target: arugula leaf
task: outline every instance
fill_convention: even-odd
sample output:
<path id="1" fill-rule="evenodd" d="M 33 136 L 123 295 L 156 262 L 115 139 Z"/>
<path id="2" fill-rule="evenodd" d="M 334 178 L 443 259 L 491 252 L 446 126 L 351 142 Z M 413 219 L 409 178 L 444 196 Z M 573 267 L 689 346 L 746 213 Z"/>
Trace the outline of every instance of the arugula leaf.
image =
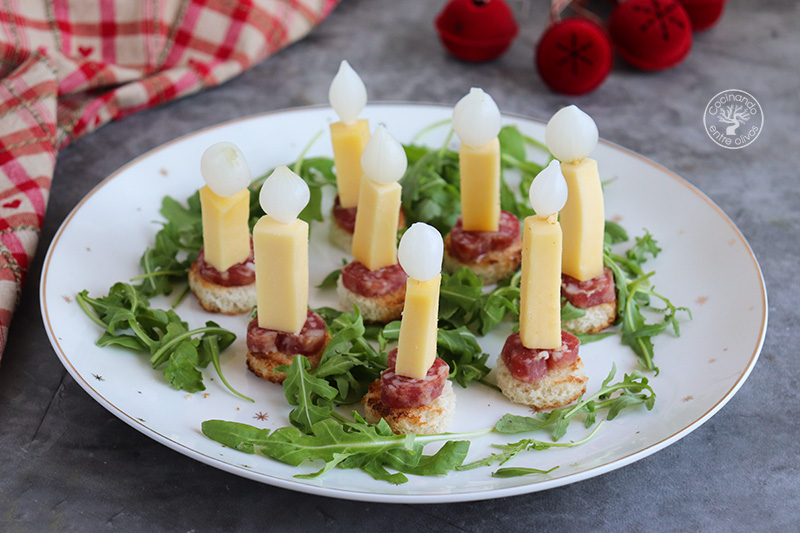
<path id="1" fill-rule="evenodd" d="M 576 404 L 553 410 L 547 413 L 540 413 L 535 417 L 526 417 L 508 414 L 502 417 L 494 428 L 500 433 L 520 433 L 552 427 L 551 434 L 553 441 L 557 441 L 564 435 L 571 420 L 580 413 L 585 415 L 584 423 L 587 428 L 595 423 L 598 411 L 608 410 L 607 420 L 611 420 L 617 416 L 622 409 L 643 404 L 649 411 L 654 407 L 656 395 L 647 378 L 637 371 L 625 375 L 622 381 L 610 385 L 616 373 L 616 365 L 613 365 L 609 374 L 598 391 L 587 398 L 581 398 Z M 615 397 L 611 397 L 613 393 L 618 393 Z"/>
<path id="2" fill-rule="evenodd" d="M 455 223 L 461 210 L 460 201 L 460 177 L 457 152 L 444 148 L 436 151 L 423 147 L 410 145 L 404 147 L 408 160 L 408 168 L 400 183 L 402 187 L 402 203 L 406 220 L 408 226 L 419 221 L 425 222 L 433 226 L 443 234 L 447 234 Z"/>
<path id="3" fill-rule="evenodd" d="M 465 388 L 470 381 L 479 381 L 488 385 L 483 379 L 491 370 L 486 364 L 489 354 L 483 352 L 475 337 L 464 325 L 454 330 L 441 329 L 437 331 L 437 355 L 447 362 L 450 368 L 450 373 L 449 377 Z"/>
<path id="4" fill-rule="evenodd" d="M 105 331 L 95 343 L 101 347 L 114 345 L 149 354 L 154 369 L 164 366 L 163 372 L 166 379 L 173 388 L 190 392 L 205 390 L 200 369 L 205 368 L 212 361 L 222 381 L 231 392 L 249 401 L 253 401 L 234 390 L 222 375 L 219 363 L 219 353 L 230 345 L 236 339 L 236 335 L 209 320 L 204 327 L 191 330 L 173 310 L 151 309 L 147 298 L 141 294 L 140 288 L 121 282 L 110 287 L 108 295 L 98 298 L 91 298 L 86 290 L 80 292 L 76 297 L 77 302 L 86 315 Z"/>
<path id="5" fill-rule="evenodd" d="M 380 372 L 387 367 L 385 354 L 380 353 L 364 338 L 365 330 L 362 317 L 356 307 L 354 313 L 343 313 L 330 308 L 322 308 L 315 310 L 326 320 L 332 337 L 326 347 L 316 368 L 311 370 L 306 357 L 295 356 L 291 365 L 280 366 L 277 370 L 286 373 L 287 377 L 283 383 L 284 393 L 290 405 L 297 406 L 289 413 L 291 423 L 307 432 L 315 423 L 334 415 L 334 405 L 356 403 L 365 395 L 369 384 L 380 376 Z"/>
<path id="6" fill-rule="evenodd" d="M 196 367 L 198 363 L 197 350 L 194 342 L 189 341 L 180 343 L 172 353 L 168 360 L 164 371 L 164 375 L 168 382 L 175 388 L 179 390 L 184 390 L 191 393 L 205 390 L 203 383 L 202 373 Z"/>
<path id="7" fill-rule="evenodd" d="M 297 476 L 306 478 L 319 476 L 334 467 L 347 468 L 360 468 L 376 479 L 397 483 L 404 483 L 409 479 L 403 474 L 422 475 L 440 475 L 461 464 L 466 456 L 469 445 L 469 441 L 452 441 L 451 439 L 469 437 L 485 434 L 488 430 L 457 435 L 447 434 L 427 436 L 407 435 L 394 435 L 384 421 L 374 426 L 365 423 L 360 416 L 355 421 L 341 424 L 329 418 L 315 423 L 307 435 L 295 427 L 285 427 L 272 431 L 260 429 L 240 423 L 218 420 L 203 421 L 202 434 L 224 445 L 248 453 L 257 453 L 297 467 L 306 460 L 322 460 L 325 464 L 322 469 L 314 473 Z M 422 449 L 427 443 L 450 439 L 434 456 L 423 456 Z M 396 475 L 386 471 L 387 467 L 397 470 Z"/>
<path id="8" fill-rule="evenodd" d="M 609 245 L 628 241 L 629 238 L 626 230 L 619 224 L 611 220 L 606 220 L 604 227 L 604 242 Z"/>
<path id="9" fill-rule="evenodd" d="M 202 223 L 199 193 L 195 193 L 187 201 L 187 208 L 170 197 L 164 197 L 160 211 L 167 221 L 157 233 L 153 247 L 146 249 L 140 260 L 144 273 L 133 280 L 143 280 L 137 288 L 142 295 L 171 294 L 174 282 L 185 281 L 190 267 L 202 246 Z"/>
<path id="10" fill-rule="evenodd" d="M 509 468 L 502 468 L 492 473 L 492 477 L 499 478 L 506 478 L 519 477 L 534 474 L 546 475 L 552 472 L 558 468 L 558 465 L 548 470 L 544 470 L 532 468 L 515 467 Z"/>
<path id="11" fill-rule="evenodd" d="M 324 351 L 319 364 L 311 373 L 315 377 L 326 379 L 338 392 L 333 401 L 338 404 L 351 404 L 359 401 L 366 394 L 369 384 L 380 376 L 381 371 L 386 368 L 386 355 L 375 350 L 365 337 L 367 331 L 358 308 L 354 306 L 354 312 L 340 314 L 328 323 L 332 337 Z"/>
<path id="12" fill-rule="evenodd" d="M 292 424 L 307 433 L 311 431 L 314 424 L 330 417 L 333 411 L 333 399 L 337 394 L 337 390 L 329 385 L 326 380 L 309 375 L 310 364 L 304 355 L 294 355 L 291 366 L 281 365 L 275 369 L 281 372 L 285 372 L 287 376 L 283 383 L 284 394 L 289 404 L 297 407 L 290 412 L 289 418 Z"/>
<path id="13" fill-rule="evenodd" d="M 674 306 L 669 299 L 655 292 L 649 280 L 655 272 L 644 273 L 642 266 L 649 256 L 656 257 L 661 250 L 650 233 L 645 230 L 645 236 L 636 237 L 636 244 L 625 252 L 625 257 L 613 253 L 607 239 L 604 252 L 604 264 L 613 271 L 617 293 L 618 321 L 621 326 L 621 343 L 631 347 L 639 357 L 640 364 L 646 369 L 658 373 L 658 369 L 653 362 L 654 351 L 652 337 L 662 333 L 671 326 L 675 335 L 680 336 L 679 323 L 676 316 L 678 311 L 684 311 L 691 320 L 691 311 L 687 308 Z M 663 313 L 663 320 L 649 325 L 641 309 L 643 304 L 651 310 Z M 658 308 L 649 304 L 652 296 L 664 303 L 665 308 Z"/>
<path id="14" fill-rule="evenodd" d="M 585 316 L 586 312 L 584 309 L 578 308 L 574 306 L 566 300 L 566 298 L 562 296 L 561 301 L 562 306 L 561 313 L 561 321 L 570 320 L 581 317 Z"/>
<path id="15" fill-rule="evenodd" d="M 513 124 L 502 128 L 499 135 L 501 154 L 501 181 L 500 186 L 501 208 L 512 213 L 521 220 L 528 216 L 533 215 L 534 211 L 531 207 L 528 199 L 530 185 L 537 174 L 542 171 L 544 167 L 527 159 L 526 145 L 531 145 L 546 154 L 552 161 L 552 157 L 546 147 L 537 141 L 524 135 Z M 506 170 L 515 170 L 520 174 L 519 191 L 518 197 L 506 182 Z"/>
<path id="16" fill-rule="evenodd" d="M 485 466 L 490 466 L 496 463 L 502 465 L 514 458 L 520 453 L 526 451 L 543 451 L 554 447 L 567 448 L 575 447 L 584 444 L 596 435 L 602 424 L 599 424 L 588 436 L 581 440 L 567 443 L 548 442 L 534 439 L 524 439 L 515 443 L 505 444 L 495 444 L 491 446 L 503 451 L 491 454 L 482 459 L 457 467 L 456 470 L 463 471 Z M 505 477 L 514 477 L 510 475 Z"/>
<path id="17" fill-rule="evenodd" d="M 452 275 L 444 274 L 440 292 L 439 321 L 444 327 L 455 328 L 465 325 L 482 336 L 486 335 L 496 327 L 509 312 L 518 317 L 519 312 L 519 276 L 515 276 L 507 285 L 500 284 L 492 291 L 487 293 L 483 292 L 483 282 L 466 267 Z"/>
<path id="18" fill-rule="evenodd" d="M 327 275 L 324 279 L 316 288 L 325 290 L 330 289 L 336 289 L 338 280 L 341 275 L 342 271 L 341 269 L 336 269 Z"/>

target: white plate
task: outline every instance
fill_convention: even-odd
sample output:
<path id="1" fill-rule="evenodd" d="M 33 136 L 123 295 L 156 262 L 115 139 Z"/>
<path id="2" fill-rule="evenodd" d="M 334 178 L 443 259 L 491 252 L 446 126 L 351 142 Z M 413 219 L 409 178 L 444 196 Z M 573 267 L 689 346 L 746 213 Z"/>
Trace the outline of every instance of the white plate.
<path id="1" fill-rule="evenodd" d="M 605 192 L 606 216 L 617 219 L 634 236 L 648 228 L 664 250 L 648 267 L 656 270 L 655 288 L 678 305 L 691 306 L 695 320 L 683 323 L 680 339 L 665 333 L 656 339 L 656 363 L 662 372 L 651 380 L 658 397 L 654 411 L 636 410 L 605 424 L 594 439 L 581 447 L 524 453 L 506 466 L 527 466 L 546 470 L 559 465 L 550 475 L 492 479 L 490 467 L 436 477 L 411 476 L 407 484 L 394 485 L 374 480 L 358 470 L 335 470 L 315 480 L 296 479 L 292 476 L 317 470 L 319 464 L 296 468 L 259 456 L 249 455 L 223 447 L 200 434 L 201 423 L 208 419 L 234 420 L 270 429 L 288 425 L 287 408 L 281 388 L 254 377 L 244 365 L 246 317 L 212 317 L 239 335 L 236 343 L 223 354 L 223 372 L 236 389 L 257 400 L 254 405 L 236 398 L 220 385 L 211 367 L 204 372 L 207 391 L 193 394 L 172 390 L 144 356 L 112 348 L 99 349 L 93 344 L 101 332 L 78 308 L 73 297 L 84 288 L 93 296 L 105 295 L 112 283 L 139 275 L 138 260 L 158 229 L 160 201 L 165 194 L 183 200 L 202 185 L 198 164 L 204 148 L 223 139 L 239 144 L 256 176 L 279 164 L 292 162 L 315 133 L 324 130 L 309 155 L 330 155 L 328 124 L 336 118 L 329 108 L 316 107 L 269 113 L 215 126 L 173 141 L 140 157 L 107 178 L 88 194 L 65 220 L 48 250 L 41 282 L 41 307 L 48 335 L 59 358 L 78 383 L 103 406 L 137 430 L 183 454 L 223 470 L 272 485 L 315 494 L 365 501 L 424 503 L 488 499 L 548 489 L 599 475 L 643 458 L 677 441 L 706 421 L 724 405 L 741 386 L 755 364 L 763 342 L 767 323 L 767 302 L 764 281 L 752 250 L 730 219 L 702 193 L 674 173 L 626 149 L 602 140 L 594 153 L 604 180 L 615 178 Z M 466 390 L 458 387 L 457 413 L 449 431 L 460 432 L 490 427 L 505 413 L 530 414 L 492 390 L 475 383 Z M 450 107 L 398 104 L 369 106 L 363 114 L 375 125 L 382 121 L 399 140 L 407 142 L 424 127 L 451 115 Z M 590 380 L 588 392 L 596 391 L 615 361 L 619 377 L 637 368 L 636 356 L 615 336 L 580 348 Z M 342 253 L 328 245 L 326 224 L 313 224 L 310 247 L 312 288 L 341 263 Z M 468 462 L 489 455 L 492 443 L 512 442 L 524 437 L 491 435 L 472 441 Z M 507 322 L 480 342 L 492 363 L 512 325 Z M 190 296 L 177 311 L 194 328 L 210 318 Z M 534 138 L 543 139 L 543 123 L 509 115 L 503 119 Z M 310 306 L 336 305 L 335 291 L 312 291 Z M 578 440 L 588 433 L 581 424 L 575 422 L 564 440 Z M 440 128 L 423 139 L 434 147 L 442 144 L 446 128 Z M 154 300 L 154 306 L 168 307 L 168 299 Z M 546 432 L 530 436 L 547 440 Z"/>

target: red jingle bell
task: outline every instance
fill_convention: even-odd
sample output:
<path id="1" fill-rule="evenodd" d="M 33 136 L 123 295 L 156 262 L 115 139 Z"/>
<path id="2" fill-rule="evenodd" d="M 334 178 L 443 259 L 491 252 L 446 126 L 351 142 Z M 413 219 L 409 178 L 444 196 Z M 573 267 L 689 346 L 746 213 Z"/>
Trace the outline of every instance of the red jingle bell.
<path id="1" fill-rule="evenodd" d="M 715 25 L 721 17 L 727 0 L 680 0 L 690 19 L 693 31 L 703 31 Z"/>
<path id="2" fill-rule="evenodd" d="M 540 40 L 536 49 L 536 67 L 542 79 L 553 91 L 568 95 L 581 95 L 592 91 L 604 81 L 613 66 L 613 53 L 608 37 L 600 26 L 585 18 L 568 18 L 559 21 L 549 27 Z"/>
<path id="3" fill-rule="evenodd" d="M 625 0 L 614 8 L 608 22 L 609 33 L 615 49 L 629 64 L 644 70 L 660 70 L 670 68 L 682 62 L 691 50 L 692 42 L 692 27 L 688 16 L 682 5 L 676 0 Z"/>
<path id="4" fill-rule="evenodd" d="M 451 0 L 438 15 L 435 21 L 435 25 L 444 46 L 453 55 L 463 60 L 475 62 L 483 62 L 497 58 L 507 50 L 518 33 L 518 26 L 508 5 L 502 0 Z"/>

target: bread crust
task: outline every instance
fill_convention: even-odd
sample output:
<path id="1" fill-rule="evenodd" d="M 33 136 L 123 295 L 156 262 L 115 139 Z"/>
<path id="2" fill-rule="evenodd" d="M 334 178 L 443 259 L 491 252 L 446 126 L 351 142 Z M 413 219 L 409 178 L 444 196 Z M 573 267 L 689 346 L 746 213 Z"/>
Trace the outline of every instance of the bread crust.
<path id="1" fill-rule="evenodd" d="M 279 366 L 292 364 L 295 354 L 288 354 L 281 352 L 273 352 L 265 353 L 253 352 L 248 349 L 246 357 L 246 363 L 249 370 L 259 377 L 266 380 L 275 383 L 280 384 L 287 378 L 286 374 L 275 370 Z M 331 334 L 327 331 L 325 333 L 325 341 L 321 349 L 313 354 L 302 354 L 309 360 L 311 370 L 316 368 L 319 364 L 321 358 L 326 346 L 331 339 Z"/>
<path id="2" fill-rule="evenodd" d="M 603 303 L 584 309 L 587 313 L 583 316 L 578 318 L 562 321 L 562 329 L 575 333 L 592 334 L 600 332 L 614 324 L 617 313 L 617 302 L 615 298 L 615 301 Z"/>
<path id="3" fill-rule="evenodd" d="M 341 275 L 337 282 L 337 290 L 340 305 L 346 309 L 352 310 L 353 304 L 357 305 L 365 321 L 371 322 L 388 323 L 395 320 L 400 320 L 404 305 L 406 288 L 405 285 L 394 291 L 381 296 L 375 297 L 364 296 L 348 289 L 344 286 Z"/>
<path id="4" fill-rule="evenodd" d="M 370 423 L 375 424 L 384 419 L 395 434 L 434 434 L 446 431 L 455 411 L 456 396 L 450 381 L 446 379 L 442 394 L 428 405 L 416 408 L 392 408 L 384 405 L 381 399 L 381 382 L 380 378 L 370 384 L 368 392 L 362 400 L 365 411 L 365 419 Z"/>
<path id="5" fill-rule="evenodd" d="M 203 278 L 199 273 L 198 261 L 194 261 L 188 275 L 188 283 L 191 290 L 204 310 L 208 312 L 230 315 L 236 315 L 250 312 L 256 306 L 257 296 L 255 282 L 247 285 L 235 286 L 223 286 Z"/>
<path id="6" fill-rule="evenodd" d="M 515 379 L 501 358 L 497 359 L 497 384 L 505 396 L 514 403 L 526 405 L 536 410 L 552 409 L 562 407 L 575 401 L 585 393 L 588 379 L 584 372 L 582 360 L 578 357 L 572 364 L 566 367 L 550 371 L 541 379 L 532 383 L 529 383 Z"/>
<path id="7" fill-rule="evenodd" d="M 450 233 L 444 239 L 444 270 L 453 274 L 465 266 L 487 285 L 496 283 L 512 273 L 519 267 L 521 260 L 522 244 L 521 240 L 504 249 L 491 251 L 482 256 L 478 261 L 465 263 L 449 254 L 450 242 Z"/>

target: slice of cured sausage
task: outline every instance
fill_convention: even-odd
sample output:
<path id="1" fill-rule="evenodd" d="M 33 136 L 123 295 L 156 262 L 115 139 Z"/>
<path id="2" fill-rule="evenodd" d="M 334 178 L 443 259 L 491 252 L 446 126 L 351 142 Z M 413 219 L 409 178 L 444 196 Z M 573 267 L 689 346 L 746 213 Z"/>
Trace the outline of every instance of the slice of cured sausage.
<path id="1" fill-rule="evenodd" d="M 444 386 L 449 373 L 449 367 L 445 361 L 440 358 L 436 357 L 425 378 L 420 380 L 399 375 L 395 372 L 395 365 L 397 349 L 393 349 L 389 354 L 387 359 L 388 367 L 381 375 L 381 401 L 385 406 L 393 408 L 415 408 L 428 405 L 441 395 Z"/>
<path id="2" fill-rule="evenodd" d="M 522 343 L 519 333 L 517 332 L 508 337 L 501 353 L 501 358 L 513 377 L 520 381 L 531 383 L 538 381 L 544 377 L 549 370 L 570 366 L 578 357 L 579 342 L 578 338 L 566 331 L 561 331 L 562 346 L 557 350 L 527 349 Z"/>
<path id="3" fill-rule="evenodd" d="M 279 352 L 285 354 L 301 354 L 305 355 L 316 354 L 324 347 L 326 340 L 326 324 L 320 315 L 308 309 L 307 319 L 299 334 L 288 333 L 259 327 L 257 317 L 250 322 L 247 329 L 247 348 L 254 353 L 270 353 Z"/>
<path id="4" fill-rule="evenodd" d="M 451 230 L 448 241 L 448 253 L 453 257 L 464 263 L 474 263 L 489 252 L 503 250 L 520 240 L 520 225 L 517 217 L 506 211 L 501 211 L 499 222 L 498 231 L 492 232 L 486 231 L 467 231 L 463 229 L 462 217 L 459 216 L 455 225 Z"/>
<path id="5" fill-rule="evenodd" d="M 562 281 L 561 290 L 562 294 L 573 306 L 584 309 L 590 308 L 600 304 L 614 302 L 616 299 L 616 290 L 613 273 L 610 268 L 605 267 L 603 273 L 599 276 L 585 281 L 581 281 L 562 273 Z"/>

